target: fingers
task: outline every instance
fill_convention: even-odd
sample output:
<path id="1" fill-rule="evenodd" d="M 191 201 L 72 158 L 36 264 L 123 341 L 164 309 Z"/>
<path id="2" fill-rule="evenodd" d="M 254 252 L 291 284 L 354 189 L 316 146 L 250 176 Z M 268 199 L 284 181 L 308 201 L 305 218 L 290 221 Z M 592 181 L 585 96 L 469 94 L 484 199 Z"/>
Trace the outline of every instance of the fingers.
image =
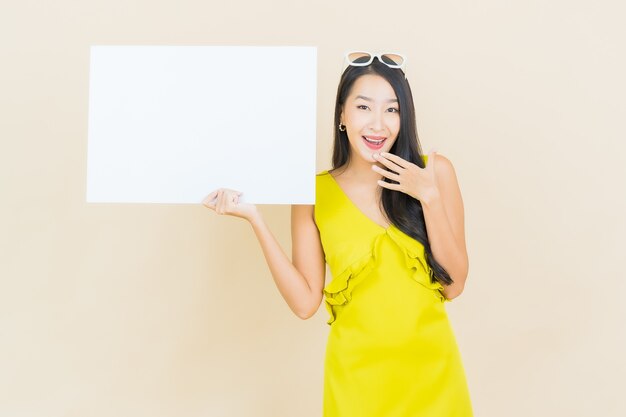
<path id="1" fill-rule="evenodd" d="M 202 204 L 207 207 L 214 210 L 217 214 L 228 214 L 232 213 L 233 209 L 239 202 L 239 196 L 243 193 L 233 190 L 221 188 L 212 192 L 203 199 Z"/>
<path id="2" fill-rule="evenodd" d="M 390 171 L 385 170 L 381 168 L 376 165 L 372 165 L 372 169 L 377 172 L 378 172 L 385 177 L 395 181 L 400 181 L 400 175 L 397 174 Z"/>
<path id="3" fill-rule="evenodd" d="M 395 184 L 386 182 L 383 180 L 377 180 L 378 183 L 381 187 L 397 191 L 401 191 L 401 185 L 399 184 Z"/>
<path id="4" fill-rule="evenodd" d="M 386 167 L 388 168 L 395 173 L 399 173 L 399 172 L 402 167 L 401 167 L 388 159 L 379 154 L 378 155 L 374 154 L 374 159 L 375 159 Z"/>
<path id="5" fill-rule="evenodd" d="M 218 201 L 216 207 L 216 213 L 221 214 L 223 213 L 224 203 L 225 203 L 224 198 L 224 190 L 222 189 L 221 188 L 218 192 Z"/>
<path id="6" fill-rule="evenodd" d="M 223 189 L 220 192 L 220 204 L 219 202 L 218 207 L 217 214 L 229 214 L 233 205 L 232 201 L 233 195 L 233 190 Z"/>
<path id="7" fill-rule="evenodd" d="M 397 165 L 403 168 L 407 168 L 409 166 L 409 162 L 398 156 L 387 152 L 382 152 L 384 153 L 378 154 L 383 158 L 377 158 L 380 162 L 384 163 L 384 161 L 389 160 L 396 165 Z"/>
<path id="8" fill-rule="evenodd" d="M 219 190 L 215 190 L 208 195 L 202 200 L 202 204 L 207 207 L 211 209 L 215 209 L 215 205 L 216 201 L 215 200 L 217 196 Z"/>

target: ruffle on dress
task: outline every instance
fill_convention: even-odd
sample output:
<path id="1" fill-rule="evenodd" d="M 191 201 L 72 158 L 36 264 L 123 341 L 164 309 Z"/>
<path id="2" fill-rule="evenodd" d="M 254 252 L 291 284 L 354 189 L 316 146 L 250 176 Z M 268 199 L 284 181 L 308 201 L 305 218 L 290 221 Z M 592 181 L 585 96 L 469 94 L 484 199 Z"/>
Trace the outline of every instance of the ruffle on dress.
<path id="1" fill-rule="evenodd" d="M 442 302 L 450 302 L 443 294 L 444 287 L 440 282 L 436 281 L 432 282 L 431 277 L 432 271 L 425 262 L 425 249 L 422 243 L 416 240 L 394 227 L 388 230 L 388 234 L 400 248 L 404 251 L 405 255 L 406 266 L 414 271 L 411 276 L 416 282 L 433 291 L 434 295 Z"/>
<path id="2" fill-rule="evenodd" d="M 368 272 L 372 270 L 375 265 L 375 254 L 381 238 L 385 234 L 381 234 L 374 239 L 371 249 L 363 256 L 351 264 L 340 273 L 334 277 L 328 285 L 323 290 L 325 297 L 325 305 L 330 317 L 326 324 L 330 324 L 336 319 L 336 315 L 333 306 L 344 305 L 352 299 L 352 289 L 368 275 Z"/>
<path id="3" fill-rule="evenodd" d="M 375 267 L 375 260 L 380 240 L 385 236 L 389 236 L 394 243 L 404 252 L 406 265 L 412 271 L 411 276 L 415 281 L 432 291 L 439 301 L 443 302 L 450 301 L 442 294 L 443 288 L 442 284 L 436 281 L 432 283 L 430 277 L 430 269 L 424 261 L 424 248 L 422 244 L 404 233 L 393 225 L 374 239 L 371 250 L 354 262 L 333 278 L 323 290 L 325 297 L 325 305 L 330 317 L 326 324 L 334 323 L 336 316 L 333 306 L 343 305 L 352 300 L 352 291 L 368 274 Z"/>

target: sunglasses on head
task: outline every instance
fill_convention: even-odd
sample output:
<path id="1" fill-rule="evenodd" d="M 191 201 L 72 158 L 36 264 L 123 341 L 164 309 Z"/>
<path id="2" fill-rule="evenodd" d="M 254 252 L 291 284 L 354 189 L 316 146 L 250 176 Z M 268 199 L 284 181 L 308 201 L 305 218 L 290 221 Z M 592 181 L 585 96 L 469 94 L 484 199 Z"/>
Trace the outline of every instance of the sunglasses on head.
<path id="1" fill-rule="evenodd" d="M 374 53 L 359 51 L 351 51 L 346 53 L 344 63 L 344 65 L 346 61 L 348 65 L 355 66 L 366 66 L 371 64 L 374 58 L 378 58 L 380 62 L 392 68 L 398 68 L 402 70 L 406 77 L 405 69 L 406 67 L 406 58 L 404 55 L 397 53 Z"/>

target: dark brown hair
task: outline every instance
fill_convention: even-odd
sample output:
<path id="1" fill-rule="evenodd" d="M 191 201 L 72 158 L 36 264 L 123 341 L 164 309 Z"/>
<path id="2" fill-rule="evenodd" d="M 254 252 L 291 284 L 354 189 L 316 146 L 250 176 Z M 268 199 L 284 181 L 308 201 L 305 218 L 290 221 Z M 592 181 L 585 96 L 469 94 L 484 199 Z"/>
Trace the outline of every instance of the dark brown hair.
<path id="1" fill-rule="evenodd" d="M 391 85 L 398 99 L 400 119 L 400 127 L 397 139 L 389 152 L 417 165 L 424 168 L 420 143 L 418 139 L 414 104 L 410 87 L 401 69 L 391 68 L 379 61 L 376 57 L 371 64 L 366 66 L 348 66 L 342 75 L 338 87 L 336 99 L 334 123 L 334 141 L 332 161 L 333 170 L 342 167 L 350 161 L 350 145 L 346 131 L 339 131 L 340 116 L 343 106 L 356 80 L 363 75 L 370 74 L 381 76 Z M 431 280 L 436 280 L 443 284 L 448 285 L 454 282 L 445 269 L 435 260 L 430 247 L 421 202 L 406 194 L 398 191 L 382 188 L 381 207 L 383 213 L 391 223 L 403 232 L 423 244 L 425 251 L 425 257 L 430 270 Z M 393 183 L 397 182 L 384 178 L 385 181 Z"/>

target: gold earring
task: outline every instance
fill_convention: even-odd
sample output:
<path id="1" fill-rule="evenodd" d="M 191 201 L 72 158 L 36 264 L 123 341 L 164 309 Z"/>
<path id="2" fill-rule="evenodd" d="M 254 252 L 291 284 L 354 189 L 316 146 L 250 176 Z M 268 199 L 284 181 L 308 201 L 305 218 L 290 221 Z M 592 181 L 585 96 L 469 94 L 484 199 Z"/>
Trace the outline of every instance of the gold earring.
<path id="1" fill-rule="evenodd" d="M 341 124 L 340 122 L 339 126 L 339 130 L 342 131 L 346 131 L 346 126 Z M 342 128 L 343 125 L 343 130 Z"/>

